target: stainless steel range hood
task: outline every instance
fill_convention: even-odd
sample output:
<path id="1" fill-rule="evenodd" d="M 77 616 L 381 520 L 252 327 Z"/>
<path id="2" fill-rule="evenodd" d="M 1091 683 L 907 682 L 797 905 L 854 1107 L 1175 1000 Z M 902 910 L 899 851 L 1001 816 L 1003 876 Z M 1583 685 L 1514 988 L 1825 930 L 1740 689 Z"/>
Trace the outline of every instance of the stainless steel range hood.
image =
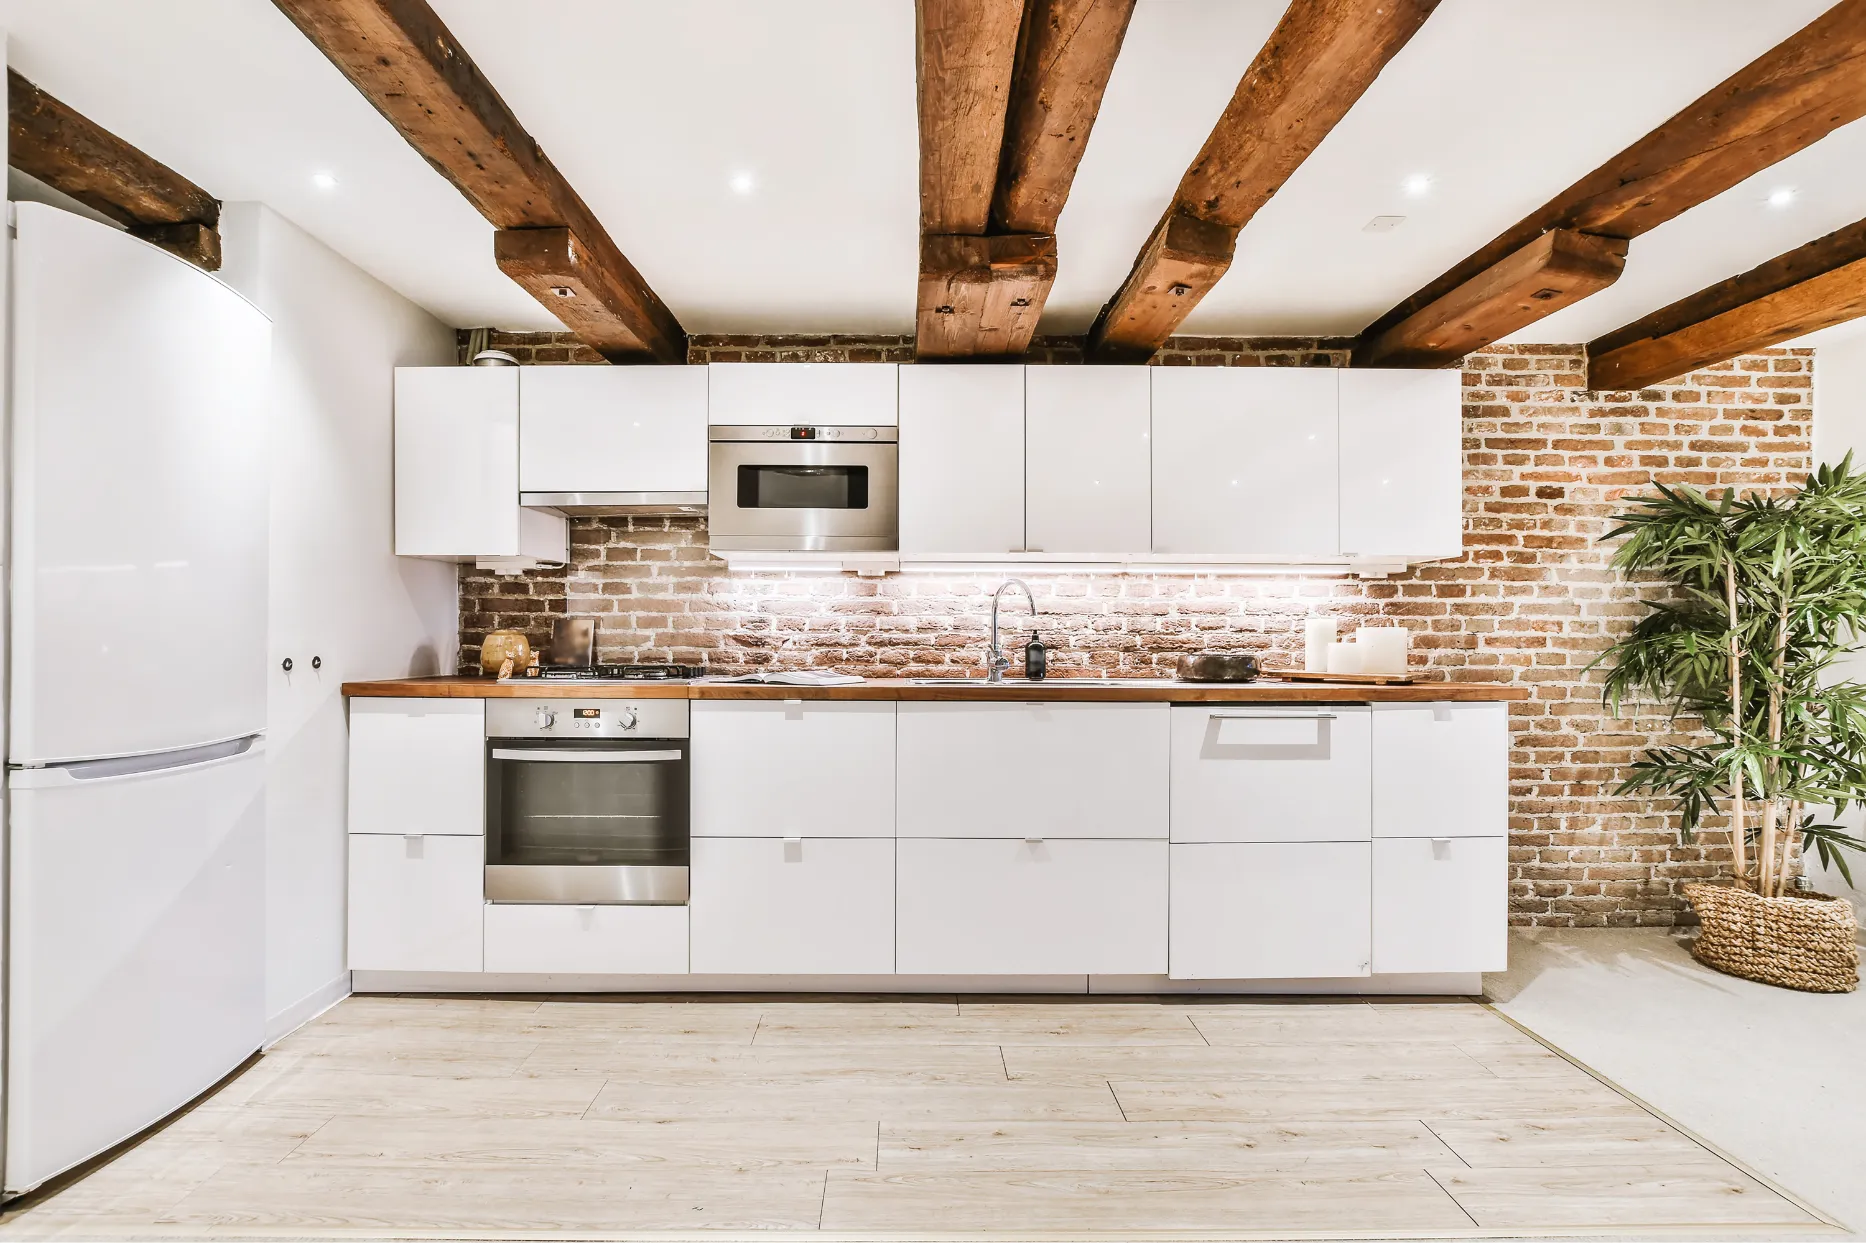
<path id="1" fill-rule="evenodd" d="M 520 504 L 525 507 L 553 509 L 572 516 L 656 516 L 705 514 L 707 508 L 708 492 L 606 492 L 520 493 Z"/>

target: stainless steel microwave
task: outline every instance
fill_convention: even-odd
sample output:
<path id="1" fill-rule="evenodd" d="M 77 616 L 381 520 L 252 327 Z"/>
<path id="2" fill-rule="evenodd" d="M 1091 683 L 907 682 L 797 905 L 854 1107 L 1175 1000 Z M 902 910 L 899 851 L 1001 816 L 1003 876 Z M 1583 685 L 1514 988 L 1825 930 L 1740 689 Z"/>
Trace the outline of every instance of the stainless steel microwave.
<path id="1" fill-rule="evenodd" d="M 896 427 L 816 426 L 712 426 L 709 432 L 709 525 L 711 546 L 730 551 L 890 551 L 898 548 L 898 436 Z"/>

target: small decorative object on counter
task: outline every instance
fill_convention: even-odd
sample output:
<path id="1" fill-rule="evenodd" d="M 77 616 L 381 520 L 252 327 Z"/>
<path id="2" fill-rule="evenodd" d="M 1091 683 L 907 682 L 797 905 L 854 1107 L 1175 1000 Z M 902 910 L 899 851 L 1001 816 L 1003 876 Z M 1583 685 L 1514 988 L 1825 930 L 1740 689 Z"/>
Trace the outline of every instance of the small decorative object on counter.
<path id="1" fill-rule="evenodd" d="M 1043 680 L 1047 673 L 1047 649 L 1040 639 L 1038 633 L 1033 631 L 1030 640 L 1024 649 L 1025 675 L 1029 680 Z"/>
<path id="2" fill-rule="evenodd" d="M 1181 680 L 1207 682 L 1248 682 L 1256 680 L 1261 672 L 1256 657 L 1246 654 L 1204 654 L 1182 654 L 1177 661 L 1177 675 Z"/>
<path id="3" fill-rule="evenodd" d="M 1370 674 L 1404 674 L 1407 668 L 1409 632 L 1405 628 L 1397 626 L 1361 626 L 1357 632 L 1356 640 L 1361 652 L 1362 667 L 1359 672 Z"/>
<path id="4" fill-rule="evenodd" d="M 1328 660 L 1330 646 L 1336 641 L 1337 629 L 1336 619 L 1330 618 L 1308 618 L 1305 627 L 1304 670 L 1313 673 L 1324 673 L 1329 671 Z"/>
<path id="5" fill-rule="evenodd" d="M 531 661 L 533 655 L 528 638 L 520 631 L 502 630 L 488 633 L 481 643 L 480 660 L 482 673 L 504 677 L 511 676 L 510 668 L 525 668 Z"/>
<path id="6" fill-rule="evenodd" d="M 1328 647 L 1327 664 L 1327 672 L 1331 674 L 1350 674 L 1357 675 L 1363 672 L 1363 651 L 1354 640 L 1331 642 Z"/>
<path id="7" fill-rule="evenodd" d="M 593 666 L 596 644 L 596 621 L 589 618 L 559 618 L 554 621 L 552 639 L 545 663 L 558 667 L 587 668 Z"/>

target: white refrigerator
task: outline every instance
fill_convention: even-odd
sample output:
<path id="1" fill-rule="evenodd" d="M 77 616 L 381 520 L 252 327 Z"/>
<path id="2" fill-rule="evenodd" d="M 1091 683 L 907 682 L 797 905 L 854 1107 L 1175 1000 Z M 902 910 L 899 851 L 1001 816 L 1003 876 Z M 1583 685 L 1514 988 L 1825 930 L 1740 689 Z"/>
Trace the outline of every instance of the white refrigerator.
<path id="1" fill-rule="evenodd" d="M 11 245 L 7 609 L 5 1116 L 4 1190 L 21 1193 L 111 1147 L 198 1096 L 260 1047 L 263 1035 L 263 836 L 267 538 L 266 385 L 271 325 L 261 313 L 208 274 L 114 229 L 53 208 L 21 202 Z"/>

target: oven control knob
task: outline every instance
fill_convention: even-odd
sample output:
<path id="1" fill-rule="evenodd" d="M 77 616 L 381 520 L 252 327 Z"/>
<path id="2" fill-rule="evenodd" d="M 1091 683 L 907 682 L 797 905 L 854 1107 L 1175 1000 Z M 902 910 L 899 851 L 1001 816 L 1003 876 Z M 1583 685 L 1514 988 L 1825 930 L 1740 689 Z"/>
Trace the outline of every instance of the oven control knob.
<path id="1" fill-rule="evenodd" d="M 637 727 L 639 720 L 639 715 L 636 709 L 632 707 L 623 707 L 618 711 L 616 719 L 618 727 L 624 730 L 631 730 Z"/>
<path id="2" fill-rule="evenodd" d="M 541 729 L 549 729 L 555 726 L 556 720 L 556 711 L 547 707 L 542 707 L 536 710 L 535 718 L 536 726 Z"/>

